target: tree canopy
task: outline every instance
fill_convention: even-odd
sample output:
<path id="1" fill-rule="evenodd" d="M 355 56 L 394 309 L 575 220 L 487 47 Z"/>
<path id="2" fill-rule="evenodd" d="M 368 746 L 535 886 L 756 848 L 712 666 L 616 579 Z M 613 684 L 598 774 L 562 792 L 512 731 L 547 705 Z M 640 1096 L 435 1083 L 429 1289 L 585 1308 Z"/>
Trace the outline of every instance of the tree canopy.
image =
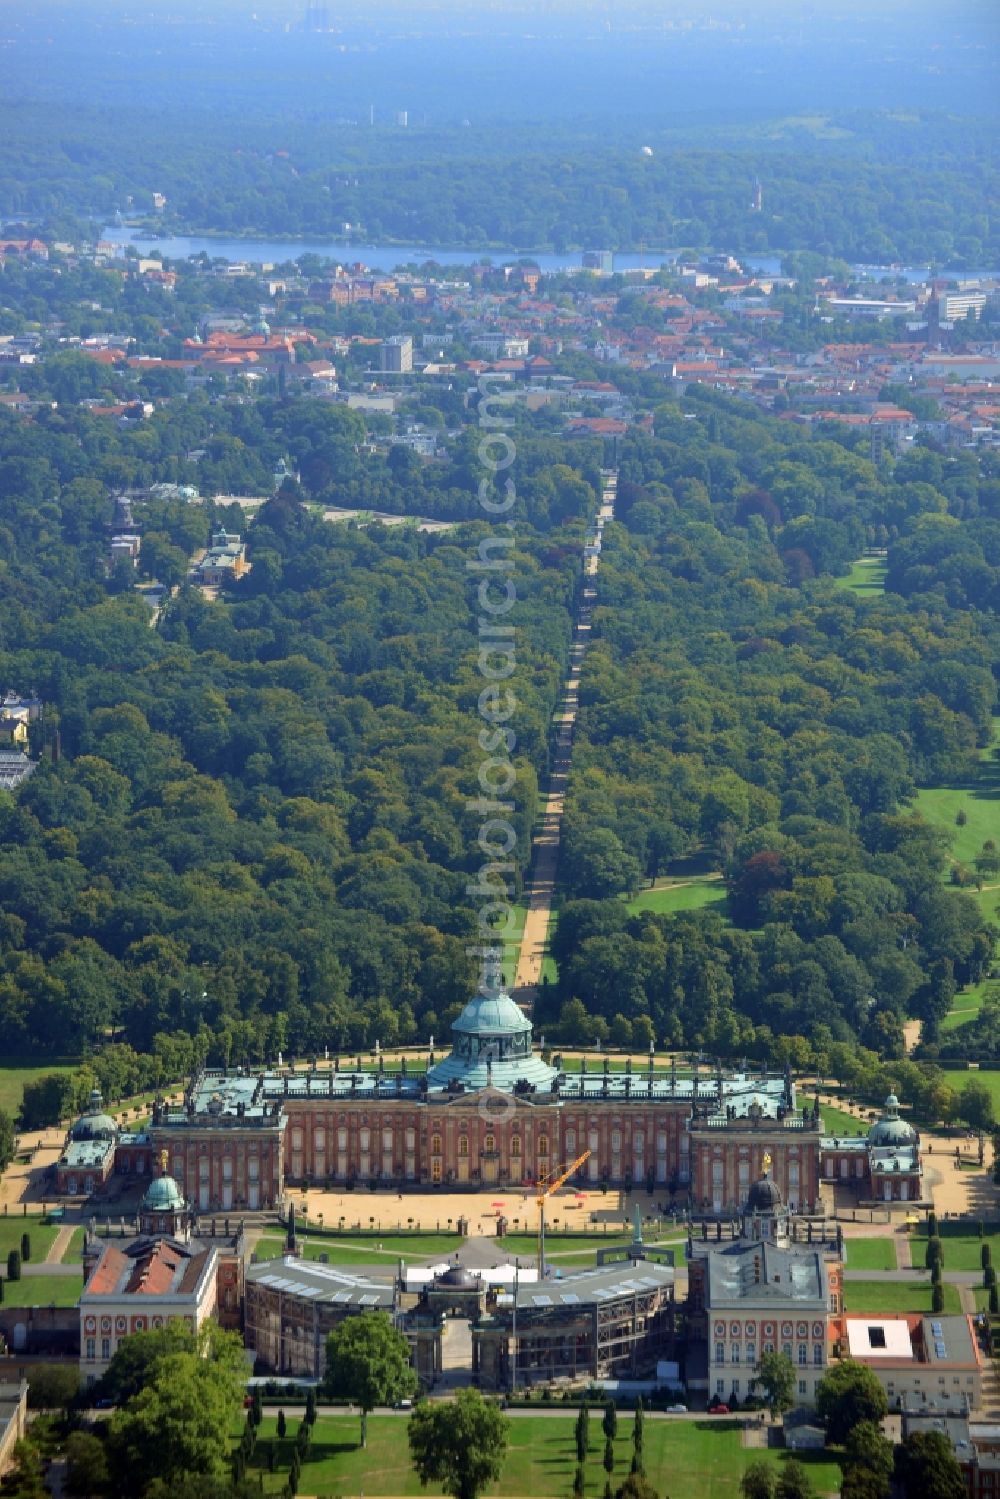
<path id="1" fill-rule="evenodd" d="M 476 1499 L 487 1486 L 499 1478 L 507 1448 L 510 1424 L 496 1401 L 483 1397 L 477 1389 L 460 1390 L 453 1401 L 446 1404 L 424 1403 L 415 1410 L 408 1423 L 408 1438 L 413 1466 L 422 1484 L 439 1483 L 453 1499 Z"/>
<path id="2" fill-rule="evenodd" d="M 392 1405 L 417 1393 L 418 1379 L 410 1364 L 410 1346 L 405 1336 L 396 1329 L 388 1315 L 381 1312 L 366 1312 L 344 1320 L 327 1335 L 325 1371 L 323 1381 L 324 1390 L 329 1396 L 349 1398 L 361 1407 L 361 1447 L 367 1446 L 367 1415 L 377 1405 Z"/>

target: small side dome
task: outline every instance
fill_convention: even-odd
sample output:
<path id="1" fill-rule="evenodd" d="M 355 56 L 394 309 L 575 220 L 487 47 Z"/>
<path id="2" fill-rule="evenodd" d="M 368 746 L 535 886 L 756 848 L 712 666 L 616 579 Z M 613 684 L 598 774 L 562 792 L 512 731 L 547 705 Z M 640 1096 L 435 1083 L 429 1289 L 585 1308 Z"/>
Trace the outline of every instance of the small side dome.
<path id="1" fill-rule="evenodd" d="M 182 1211 L 185 1207 L 185 1201 L 176 1180 L 170 1174 L 155 1178 L 151 1181 L 142 1200 L 140 1212 L 159 1212 Z"/>
<path id="2" fill-rule="evenodd" d="M 480 1280 L 463 1265 L 457 1264 L 452 1266 L 437 1277 L 436 1284 L 442 1287 L 469 1291 L 480 1289 Z"/>
<path id="3" fill-rule="evenodd" d="M 914 1144 L 916 1133 L 910 1124 L 899 1116 L 899 1103 L 895 1093 L 890 1093 L 885 1100 L 884 1112 L 868 1133 L 868 1146 L 879 1147 L 900 1147 Z"/>
<path id="4" fill-rule="evenodd" d="M 749 1212 L 772 1213 L 784 1207 L 779 1187 L 767 1173 L 751 1185 L 746 1207 Z"/>
<path id="5" fill-rule="evenodd" d="M 87 1111 L 77 1120 L 71 1130 L 73 1141 L 115 1140 L 119 1131 L 114 1120 L 103 1111 L 103 1102 L 100 1090 L 95 1088 L 90 1095 Z"/>

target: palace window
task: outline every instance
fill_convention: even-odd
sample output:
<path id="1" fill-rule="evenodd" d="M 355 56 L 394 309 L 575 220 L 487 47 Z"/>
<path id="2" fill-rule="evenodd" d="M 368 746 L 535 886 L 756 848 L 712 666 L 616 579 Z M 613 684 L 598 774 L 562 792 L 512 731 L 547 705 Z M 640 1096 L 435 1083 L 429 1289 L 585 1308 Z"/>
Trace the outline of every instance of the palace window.
<path id="1" fill-rule="evenodd" d="M 725 1361 L 725 1346 L 723 1342 L 717 1342 L 715 1346 L 715 1362 L 722 1365 Z"/>
<path id="2" fill-rule="evenodd" d="M 458 1140 L 458 1154 L 460 1158 L 466 1158 L 469 1154 L 469 1144 L 467 1135 L 462 1134 Z"/>
<path id="3" fill-rule="evenodd" d="M 484 1143 L 483 1148 L 485 1153 L 495 1153 L 495 1136 L 492 1132 L 488 1132 L 484 1137 Z"/>
<path id="4" fill-rule="evenodd" d="M 86 1338 L 86 1359 L 93 1362 L 96 1358 L 96 1340 L 92 1337 Z"/>
<path id="5" fill-rule="evenodd" d="M 511 1137 L 510 1150 L 511 1156 L 515 1158 L 519 1158 L 521 1154 L 521 1140 L 519 1135 L 515 1135 Z"/>
<path id="6" fill-rule="evenodd" d="M 439 1156 L 442 1150 L 442 1138 L 439 1133 L 435 1133 L 432 1137 L 431 1146 L 431 1151 L 432 1155 Z"/>
<path id="7" fill-rule="evenodd" d="M 730 1360 L 734 1365 L 738 1365 L 740 1362 L 740 1345 L 737 1343 L 732 1343 L 730 1350 Z"/>
<path id="8" fill-rule="evenodd" d="M 537 1152 L 539 1157 L 547 1157 L 549 1153 L 549 1148 L 547 1136 L 541 1134 L 538 1139 Z"/>
<path id="9" fill-rule="evenodd" d="M 821 1366 L 823 1362 L 823 1345 L 818 1343 L 814 1344 L 813 1353 L 814 1365 Z"/>
<path id="10" fill-rule="evenodd" d="M 798 1346 L 798 1362 L 800 1366 L 807 1364 L 807 1345 L 801 1342 Z"/>

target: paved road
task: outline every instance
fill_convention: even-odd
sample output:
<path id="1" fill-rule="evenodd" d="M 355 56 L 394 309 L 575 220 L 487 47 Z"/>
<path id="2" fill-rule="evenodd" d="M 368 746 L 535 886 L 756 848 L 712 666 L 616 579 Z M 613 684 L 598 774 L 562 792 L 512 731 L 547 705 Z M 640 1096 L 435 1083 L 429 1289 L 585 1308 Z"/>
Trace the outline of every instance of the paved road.
<path id="1" fill-rule="evenodd" d="M 527 910 L 514 984 L 516 999 L 530 1009 L 540 977 L 547 943 L 558 862 L 564 803 L 572 755 L 573 733 L 578 712 L 580 671 L 590 638 L 592 610 L 597 590 L 588 582 L 582 590 L 574 630 L 569 669 L 557 718 L 559 725 L 551 773 L 544 803 L 540 830 L 534 842 L 532 874 L 529 886 Z M 613 518 L 618 474 L 604 470 L 602 502 L 595 528 L 595 547 L 589 539 L 584 561 L 585 578 L 595 577 L 599 562 L 599 549 L 606 521 Z"/>

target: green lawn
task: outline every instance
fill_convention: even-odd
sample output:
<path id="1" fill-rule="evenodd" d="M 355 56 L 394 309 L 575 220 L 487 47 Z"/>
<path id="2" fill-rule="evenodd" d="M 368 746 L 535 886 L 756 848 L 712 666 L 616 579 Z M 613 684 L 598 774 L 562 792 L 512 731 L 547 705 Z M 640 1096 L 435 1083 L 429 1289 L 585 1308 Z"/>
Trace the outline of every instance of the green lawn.
<path id="1" fill-rule="evenodd" d="M 850 572 L 845 576 L 837 577 L 834 581 L 838 587 L 848 589 L 864 596 L 880 595 L 884 593 L 885 578 L 887 569 L 885 559 L 878 557 L 862 557 L 851 564 Z"/>
<path id="2" fill-rule="evenodd" d="M 959 862 L 969 867 L 987 839 L 996 839 L 1000 825 L 1000 809 L 997 786 L 992 777 L 984 775 L 971 786 L 926 788 L 917 791 L 914 803 L 926 821 L 941 827 L 951 836 L 951 854 Z M 964 812 L 967 821 L 962 827 L 955 821 L 960 811 Z M 993 892 L 994 903 L 1000 896 Z M 988 882 L 993 884 L 995 877 L 991 876 Z"/>
<path id="3" fill-rule="evenodd" d="M 7 1253 L 12 1249 L 20 1250 L 22 1234 L 28 1232 L 31 1243 L 31 1262 L 36 1263 L 44 1260 L 58 1233 L 58 1225 L 50 1224 L 43 1225 L 38 1216 L 25 1218 L 11 1214 L 5 1217 L 0 1217 L 0 1259 L 5 1267 Z"/>
<path id="4" fill-rule="evenodd" d="M 441 1494 L 434 1485 L 422 1490 L 409 1463 L 405 1418 L 374 1416 L 368 1420 L 368 1450 L 358 1448 L 359 1418 L 321 1416 L 315 1425 L 312 1445 L 302 1471 L 301 1492 L 316 1495 L 394 1495 Z M 700 1420 L 646 1420 L 644 1435 L 644 1467 L 653 1488 L 676 1499 L 730 1499 L 738 1492 L 740 1476 L 751 1459 L 764 1456 L 780 1466 L 792 1454 L 743 1449 L 735 1423 Z M 574 1434 L 575 1411 L 571 1408 L 564 1418 L 512 1414 L 509 1446 L 501 1480 L 484 1493 L 499 1496 L 553 1496 L 571 1493 L 576 1463 Z M 251 1468 L 264 1473 L 265 1493 L 279 1493 L 285 1482 L 298 1422 L 292 1420 L 280 1450 L 277 1473 L 267 1472 L 268 1444 L 275 1436 L 275 1421 L 268 1416 L 262 1424 Z M 603 1440 L 599 1411 L 591 1410 L 590 1449 L 586 1467 L 586 1493 L 594 1496 L 604 1491 Z M 814 1486 L 819 1493 L 839 1492 L 840 1466 L 825 1454 L 805 1454 Z M 631 1458 L 631 1415 L 621 1412 L 616 1443 L 615 1488 L 627 1477 Z"/>
<path id="5" fill-rule="evenodd" d="M 917 1282 L 861 1281 L 846 1280 L 844 1284 L 845 1309 L 849 1313 L 914 1313 L 931 1314 L 931 1286 L 929 1280 Z M 945 1283 L 943 1287 L 944 1299 L 943 1314 L 960 1314 L 961 1308 L 958 1287 Z M 948 1263 L 946 1253 L 946 1268 L 959 1268 Z"/>
<path id="6" fill-rule="evenodd" d="M 26 1065 L 15 1065 L 0 1068 L 0 1109 L 16 1119 L 21 1103 L 25 1085 L 47 1075 L 54 1073 L 69 1073 L 76 1069 L 70 1065 L 49 1064 L 44 1066 Z"/>
<path id="7" fill-rule="evenodd" d="M 975 1234 L 948 1235 L 946 1222 L 939 1226 L 943 1230 L 942 1243 L 945 1270 L 966 1271 L 981 1271 L 981 1248 L 984 1243 L 989 1245 L 994 1266 L 1000 1265 L 1000 1235 L 986 1236 L 982 1240 Z M 911 1254 L 914 1265 L 923 1265 L 926 1251 L 926 1233 L 921 1231 L 913 1233 L 911 1241 Z"/>
<path id="8" fill-rule="evenodd" d="M 995 981 L 986 980 L 957 993 L 954 997 L 951 1010 L 943 1019 L 940 1026 L 942 1033 L 951 1031 L 959 1028 L 973 1019 L 978 1015 L 982 1007 L 986 990 L 991 983 L 995 986 Z"/>
<path id="9" fill-rule="evenodd" d="M 969 785 L 920 789 L 913 803 L 927 821 L 943 829 L 949 836 L 952 859 L 970 868 L 986 840 L 996 840 L 1000 825 L 1000 714 L 993 719 L 990 743 L 979 752 L 979 773 Z M 983 983 L 956 994 L 951 1011 L 942 1023 L 942 1032 L 954 1030 L 974 1018 L 982 1004 Z M 1000 888 L 989 888 L 978 891 L 971 887 L 968 892 L 976 900 L 983 917 L 999 926 Z M 961 811 L 966 821 L 961 827 L 956 821 Z M 997 883 L 994 876 L 989 876 L 988 885 Z"/>
<path id="10" fill-rule="evenodd" d="M 42 1275 L 38 1276 L 24 1276 L 18 1281 L 4 1280 L 4 1305 L 20 1307 L 56 1305 L 66 1307 L 76 1305 L 83 1289 L 82 1273 L 69 1276 Z"/>
<path id="11" fill-rule="evenodd" d="M 853 1270 L 894 1270 L 898 1267 L 894 1240 L 887 1238 L 846 1238 L 845 1245 L 847 1267 Z"/>
<path id="12" fill-rule="evenodd" d="M 647 911 L 663 914 L 710 907 L 723 917 L 728 917 L 728 896 L 720 875 L 692 875 L 681 880 L 669 878 L 659 881 L 651 888 L 641 890 L 626 906 L 631 914 Z"/>
<path id="13" fill-rule="evenodd" d="M 602 1248 L 626 1245 L 631 1242 L 632 1234 L 617 1227 L 610 1228 L 607 1233 L 591 1231 L 577 1232 L 562 1232 L 546 1220 L 546 1252 L 556 1258 L 565 1254 L 575 1254 L 585 1251 L 593 1253 Z M 514 1232 L 495 1242 L 512 1255 L 533 1254 L 537 1246 L 536 1234 Z M 668 1222 L 655 1237 L 651 1230 L 644 1240 L 650 1244 L 681 1244 L 686 1236 L 684 1230 L 672 1230 Z"/>
<path id="14" fill-rule="evenodd" d="M 463 1241 L 458 1234 L 388 1234 L 377 1236 L 312 1237 L 298 1233 L 297 1237 L 301 1253 L 306 1258 L 315 1260 L 326 1253 L 330 1264 L 349 1264 L 378 1263 L 391 1266 L 395 1259 L 420 1260 L 433 1257 L 446 1258 L 455 1252 Z M 284 1252 L 284 1238 L 265 1236 L 258 1241 L 255 1252 L 259 1260 L 279 1257 Z"/>
<path id="15" fill-rule="evenodd" d="M 944 1081 L 959 1092 L 970 1081 L 976 1081 L 983 1084 L 989 1091 L 993 1099 L 994 1109 L 994 1117 L 1000 1118 L 1000 1070 L 971 1069 L 967 1070 L 944 1070 L 943 1075 Z M 964 1151 L 972 1152 L 976 1148 L 972 1142 L 959 1142 Z M 954 1146 L 950 1144 L 942 1148 L 950 1149 L 953 1154 Z"/>
<path id="16" fill-rule="evenodd" d="M 75 1228 L 68 1245 L 61 1258 L 61 1264 L 79 1264 L 86 1230 L 82 1226 Z"/>
<path id="17" fill-rule="evenodd" d="M 820 1109 L 824 1133 L 840 1137 L 867 1134 L 869 1126 L 864 1122 L 846 1111 L 821 1102 Z"/>

